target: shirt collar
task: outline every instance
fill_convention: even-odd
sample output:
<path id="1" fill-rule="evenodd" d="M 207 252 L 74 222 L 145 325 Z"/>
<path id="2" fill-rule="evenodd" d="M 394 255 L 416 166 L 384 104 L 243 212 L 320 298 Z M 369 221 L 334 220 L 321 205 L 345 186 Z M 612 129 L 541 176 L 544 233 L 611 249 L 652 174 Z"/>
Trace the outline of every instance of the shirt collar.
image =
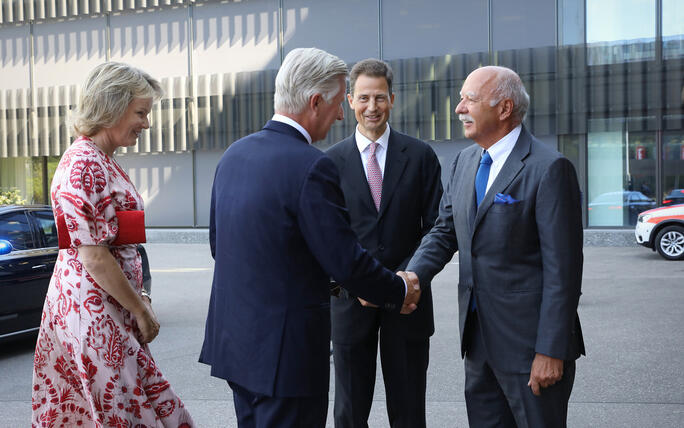
<path id="1" fill-rule="evenodd" d="M 363 153 L 369 145 L 373 142 L 361 133 L 357 124 L 355 134 L 355 138 L 358 149 L 360 153 Z M 387 150 L 389 137 L 390 133 L 390 127 L 388 123 L 384 132 L 376 141 L 383 149 Z"/>
<path id="2" fill-rule="evenodd" d="M 505 136 L 490 147 L 486 150 L 490 154 L 493 164 L 501 160 L 505 161 L 515 145 L 518 139 L 521 132 L 522 126 L 518 125 L 510 132 Z"/>
<path id="3" fill-rule="evenodd" d="M 295 128 L 305 137 L 309 144 L 312 144 L 312 139 L 310 135 L 299 123 L 292 119 L 286 116 L 277 113 L 273 115 L 271 120 L 287 124 Z"/>

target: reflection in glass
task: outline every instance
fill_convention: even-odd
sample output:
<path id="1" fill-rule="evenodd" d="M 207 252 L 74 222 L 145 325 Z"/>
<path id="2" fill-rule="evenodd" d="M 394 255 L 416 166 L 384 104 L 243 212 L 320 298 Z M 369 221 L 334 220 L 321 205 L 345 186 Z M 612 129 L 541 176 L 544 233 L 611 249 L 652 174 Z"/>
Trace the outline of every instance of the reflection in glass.
<path id="1" fill-rule="evenodd" d="M 657 206 L 654 198 L 656 153 L 655 133 L 641 131 L 629 132 L 630 126 L 635 127 L 644 121 L 617 119 L 591 120 L 588 136 L 588 226 L 635 226 L 639 213 Z"/>
<path id="2" fill-rule="evenodd" d="M 44 242 L 45 247 L 58 247 L 58 235 L 55 222 L 52 211 L 34 211 L 32 214 L 36 221 L 41 235 Z"/>
<path id="3" fill-rule="evenodd" d="M 12 212 L 1 216 L 0 217 L 0 239 L 6 240 L 10 242 L 14 250 L 26 250 L 34 248 L 32 235 L 30 225 L 26 216 L 23 212 Z"/>
<path id="4" fill-rule="evenodd" d="M 674 58 L 684 56 L 684 2 L 681 0 L 662 0 L 662 26 L 663 48 L 663 54 L 664 58 Z"/>
<path id="5" fill-rule="evenodd" d="M 656 4 L 655 0 L 586 0 L 586 26 L 587 60 L 589 65 L 595 65 L 647 60 L 655 58 L 655 14 Z"/>
<path id="6" fill-rule="evenodd" d="M 663 140 L 663 205 L 667 205 L 684 204 L 684 131 L 680 131 L 668 132 L 664 133 Z"/>

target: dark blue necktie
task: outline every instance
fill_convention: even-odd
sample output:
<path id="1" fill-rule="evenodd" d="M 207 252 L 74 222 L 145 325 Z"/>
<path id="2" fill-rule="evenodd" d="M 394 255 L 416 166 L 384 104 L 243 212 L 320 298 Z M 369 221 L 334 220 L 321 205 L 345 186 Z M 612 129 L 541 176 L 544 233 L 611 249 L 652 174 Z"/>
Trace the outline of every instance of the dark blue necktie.
<path id="1" fill-rule="evenodd" d="M 492 161 L 490 154 L 485 150 L 480 161 L 479 167 L 477 171 L 475 182 L 476 197 L 477 205 L 479 206 L 485 195 Z M 470 311 L 473 312 L 476 310 L 476 303 L 474 293 L 472 291 L 470 303 Z"/>
<path id="2" fill-rule="evenodd" d="M 476 197 L 477 205 L 479 206 L 485 195 L 492 161 L 490 154 L 485 150 L 480 161 L 479 167 L 477 171 L 475 182 Z"/>

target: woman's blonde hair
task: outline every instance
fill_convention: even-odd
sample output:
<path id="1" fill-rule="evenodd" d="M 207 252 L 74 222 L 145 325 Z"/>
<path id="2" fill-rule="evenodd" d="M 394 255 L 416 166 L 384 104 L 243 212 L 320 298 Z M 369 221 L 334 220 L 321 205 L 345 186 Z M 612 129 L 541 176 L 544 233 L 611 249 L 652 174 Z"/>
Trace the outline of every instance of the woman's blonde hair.
<path id="1" fill-rule="evenodd" d="M 120 120 L 131 101 L 135 98 L 151 98 L 155 101 L 159 100 L 164 93 L 158 81 L 145 72 L 124 63 L 108 62 L 94 68 L 87 77 L 82 89 L 78 104 L 71 114 L 70 127 L 75 136 L 93 136 L 102 129 L 111 127 Z"/>

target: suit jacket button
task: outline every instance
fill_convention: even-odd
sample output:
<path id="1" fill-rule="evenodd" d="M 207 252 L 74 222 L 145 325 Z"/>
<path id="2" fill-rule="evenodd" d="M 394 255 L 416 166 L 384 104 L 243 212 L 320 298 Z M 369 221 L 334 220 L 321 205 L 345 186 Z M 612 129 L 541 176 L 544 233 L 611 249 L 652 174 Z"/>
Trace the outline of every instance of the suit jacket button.
<path id="1" fill-rule="evenodd" d="M 380 244 L 378 248 L 379 250 L 380 251 L 384 251 L 385 249 L 384 245 Z"/>
<path id="2" fill-rule="evenodd" d="M 385 309 L 389 310 L 393 310 L 395 306 L 394 304 L 390 303 L 386 303 L 385 305 Z"/>

